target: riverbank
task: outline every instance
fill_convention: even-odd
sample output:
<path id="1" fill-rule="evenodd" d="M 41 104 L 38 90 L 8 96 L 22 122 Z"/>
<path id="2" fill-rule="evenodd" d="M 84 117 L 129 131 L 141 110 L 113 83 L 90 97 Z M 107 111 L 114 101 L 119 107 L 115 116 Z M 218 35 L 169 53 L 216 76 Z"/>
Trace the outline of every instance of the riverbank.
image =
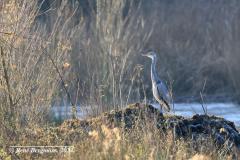
<path id="1" fill-rule="evenodd" d="M 209 115 L 214 115 L 222 117 L 226 119 L 227 120 L 234 122 L 239 129 L 240 125 L 240 105 L 231 102 L 227 103 L 204 103 L 204 106 L 200 103 L 195 102 L 193 103 L 174 103 L 174 106 L 172 110 L 172 114 L 187 117 L 191 117 L 196 114 L 204 114 L 205 111 Z M 53 106 L 51 109 L 52 112 L 51 117 L 54 121 L 58 120 L 59 121 L 63 121 L 67 119 L 71 119 L 72 117 L 72 107 L 70 106 Z M 91 106 L 87 106 L 81 105 L 82 106 L 77 106 L 77 117 L 80 119 L 85 119 L 93 115 L 100 115 L 98 114 L 103 112 L 102 111 L 101 106 L 95 105 Z M 159 108 L 159 104 L 150 104 L 156 108 Z"/>
<path id="2" fill-rule="evenodd" d="M 44 158 L 57 159 L 87 159 L 186 159 L 203 157 L 206 159 L 235 159 L 240 157 L 240 135 L 233 122 L 231 122 L 220 117 L 203 115 L 195 115 L 189 118 L 181 116 L 171 115 L 166 114 L 162 115 L 157 109 L 150 105 L 145 105 L 136 103 L 120 110 L 104 113 L 97 117 L 83 120 L 76 119 L 66 120 L 58 127 L 47 127 L 41 128 L 32 126 L 22 132 L 18 140 L 20 146 L 71 146 L 74 148 L 68 153 L 49 153 L 41 154 L 19 153 L 13 156 L 25 159 L 40 159 Z"/>

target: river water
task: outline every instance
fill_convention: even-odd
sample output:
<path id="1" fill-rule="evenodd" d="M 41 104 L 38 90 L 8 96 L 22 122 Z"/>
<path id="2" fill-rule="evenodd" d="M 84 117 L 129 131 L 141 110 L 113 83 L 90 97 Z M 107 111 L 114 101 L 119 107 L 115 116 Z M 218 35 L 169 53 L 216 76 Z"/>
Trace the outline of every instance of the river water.
<path id="1" fill-rule="evenodd" d="M 236 125 L 236 126 L 240 127 L 240 106 L 233 103 L 207 103 L 209 104 L 204 104 L 204 107 L 208 115 L 213 115 L 222 117 L 235 123 Z M 177 115 L 186 116 L 184 117 L 189 117 L 195 114 L 204 114 L 204 110 L 201 104 L 197 103 L 176 103 L 178 104 L 174 104 L 174 110 L 173 112 Z M 159 105 L 154 104 L 154 106 L 155 108 L 159 108 Z"/>
<path id="2" fill-rule="evenodd" d="M 204 104 L 204 107 L 209 115 L 214 115 L 222 117 L 226 119 L 234 122 L 237 127 L 240 127 L 240 106 L 233 103 L 207 103 L 209 104 Z M 182 116 L 189 117 L 195 114 L 204 114 L 203 108 L 201 104 L 197 103 L 176 103 L 175 105 L 174 103 L 174 108 L 171 114 L 182 115 Z M 56 117 L 60 117 L 64 119 L 70 118 L 71 116 L 71 107 L 53 107 L 52 110 L 55 116 Z M 82 119 L 86 117 L 93 112 L 94 108 L 95 107 L 77 107 L 77 116 Z M 159 104 L 153 104 L 154 108 L 159 108 Z"/>

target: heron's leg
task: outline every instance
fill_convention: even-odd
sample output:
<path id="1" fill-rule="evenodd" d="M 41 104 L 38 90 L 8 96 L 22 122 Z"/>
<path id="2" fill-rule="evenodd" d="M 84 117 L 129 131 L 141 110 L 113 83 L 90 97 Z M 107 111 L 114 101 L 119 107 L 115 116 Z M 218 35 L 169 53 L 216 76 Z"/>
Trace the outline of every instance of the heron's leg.
<path id="1" fill-rule="evenodd" d="M 161 103 L 159 103 L 160 107 L 160 113 L 163 113 L 163 111 Z"/>
<path id="2" fill-rule="evenodd" d="M 160 108 L 160 116 L 164 117 L 163 116 L 163 113 L 162 106 L 159 102 Z"/>

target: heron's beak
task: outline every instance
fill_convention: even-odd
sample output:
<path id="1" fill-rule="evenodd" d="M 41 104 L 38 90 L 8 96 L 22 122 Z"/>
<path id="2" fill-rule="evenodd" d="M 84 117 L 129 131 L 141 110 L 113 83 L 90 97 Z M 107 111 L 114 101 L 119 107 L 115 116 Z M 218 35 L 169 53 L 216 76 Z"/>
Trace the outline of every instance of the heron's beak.
<path id="1" fill-rule="evenodd" d="M 147 54 L 140 54 L 143 56 L 147 56 Z"/>

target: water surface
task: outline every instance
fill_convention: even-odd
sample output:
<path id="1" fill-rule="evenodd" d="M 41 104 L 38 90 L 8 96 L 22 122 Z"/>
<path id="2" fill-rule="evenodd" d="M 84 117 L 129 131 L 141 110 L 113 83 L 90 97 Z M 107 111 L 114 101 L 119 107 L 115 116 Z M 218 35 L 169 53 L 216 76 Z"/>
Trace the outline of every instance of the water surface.
<path id="1" fill-rule="evenodd" d="M 177 115 L 179 115 L 189 117 L 195 114 L 204 114 L 204 110 L 205 109 L 208 115 L 214 115 L 222 117 L 228 120 L 233 121 L 239 128 L 240 126 L 240 106 L 233 103 L 211 103 L 205 104 L 203 107 L 201 104 L 197 103 L 176 103 L 178 104 L 174 104 L 174 110 L 173 112 Z M 153 104 L 155 108 L 159 108 L 159 105 L 157 104 Z M 204 109 L 202 108 L 204 107 Z"/>
<path id="2" fill-rule="evenodd" d="M 236 125 L 236 126 L 240 127 L 240 106 L 233 103 L 209 103 L 204 105 L 208 115 L 214 115 L 222 117 L 228 120 L 233 121 Z M 201 104 L 197 103 L 178 103 L 174 104 L 174 109 L 171 114 L 182 115 L 180 116 L 190 117 L 195 114 L 204 114 L 204 112 Z M 56 106 L 52 108 L 53 114 L 54 112 L 55 117 L 60 117 L 64 119 L 71 118 L 71 107 L 58 107 Z M 91 113 L 96 111 L 96 108 L 92 107 L 79 107 L 78 105 L 77 110 L 77 115 L 79 118 L 83 118 L 87 117 Z M 154 107 L 159 109 L 159 105 L 157 104 L 153 104 Z"/>

